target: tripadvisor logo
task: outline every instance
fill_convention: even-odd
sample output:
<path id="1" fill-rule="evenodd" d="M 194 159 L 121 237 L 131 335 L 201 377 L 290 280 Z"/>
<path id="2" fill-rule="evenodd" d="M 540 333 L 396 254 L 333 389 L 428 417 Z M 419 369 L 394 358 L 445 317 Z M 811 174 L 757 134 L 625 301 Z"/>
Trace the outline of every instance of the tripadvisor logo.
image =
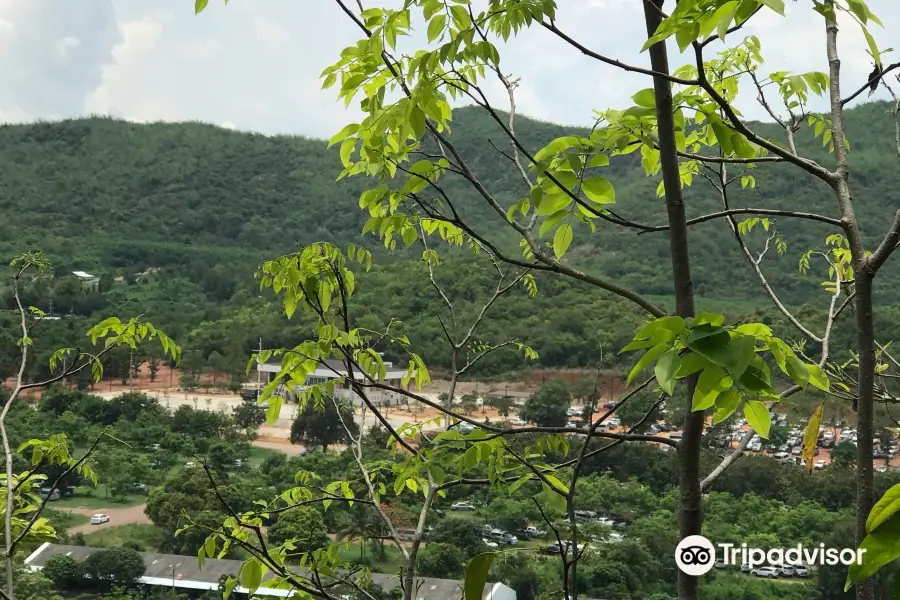
<path id="1" fill-rule="evenodd" d="M 748 566 L 751 570 L 768 565 L 772 567 L 826 565 L 833 566 L 839 564 L 847 566 L 854 564 L 861 564 L 866 549 L 846 548 L 842 549 L 828 548 L 823 544 L 810 548 L 799 544 L 793 547 L 765 549 L 748 547 L 748 544 L 720 543 L 715 545 L 704 536 L 694 535 L 682 539 L 675 549 L 675 560 L 679 569 L 687 575 L 700 576 L 710 571 L 718 562 L 720 566 Z"/>

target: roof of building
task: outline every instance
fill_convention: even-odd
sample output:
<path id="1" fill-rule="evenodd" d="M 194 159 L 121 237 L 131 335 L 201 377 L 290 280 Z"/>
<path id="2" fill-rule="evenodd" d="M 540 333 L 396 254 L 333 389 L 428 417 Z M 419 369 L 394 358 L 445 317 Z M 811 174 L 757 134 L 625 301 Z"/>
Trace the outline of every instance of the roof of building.
<path id="1" fill-rule="evenodd" d="M 84 279 L 96 279 L 98 278 L 90 274 L 83 271 L 73 271 L 72 273 L 77 277 Z"/>
<path id="2" fill-rule="evenodd" d="M 186 589 L 211 590 L 217 588 L 223 576 L 238 575 L 243 561 L 224 559 L 205 559 L 201 568 L 197 557 L 147 552 L 140 552 L 146 566 L 146 571 L 140 582 L 149 585 L 161 585 Z M 48 543 L 43 544 L 25 560 L 25 565 L 34 570 L 42 569 L 51 557 L 60 554 L 70 556 L 80 562 L 102 548 Z M 463 585 L 461 581 L 433 578 L 419 578 L 417 600 L 463 600 Z M 397 575 L 371 573 L 372 583 L 381 587 L 386 591 L 400 586 Z M 287 597 L 294 593 L 290 591 L 263 587 L 255 593 L 262 595 Z M 491 600 L 499 588 L 508 588 L 502 583 L 485 584 L 483 600 Z M 269 571 L 263 578 L 263 582 L 273 579 L 274 575 Z M 234 590 L 244 593 L 248 591 L 239 586 Z"/>
<path id="3" fill-rule="evenodd" d="M 343 361 L 336 359 L 326 359 L 320 362 L 314 372 L 310 373 L 310 376 L 317 377 L 334 378 L 347 376 L 347 370 Z M 262 372 L 271 372 L 276 373 L 281 370 L 281 357 L 274 357 L 268 361 L 257 366 L 257 369 Z M 399 379 L 403 377 L 407 374 L 407 369 L 403 369 L 395 368 L 390 361 L 385 361 L 386 373 L 385 379 Z M 355 379 L 362 379 L 362 373 L 355 373 Z"/>

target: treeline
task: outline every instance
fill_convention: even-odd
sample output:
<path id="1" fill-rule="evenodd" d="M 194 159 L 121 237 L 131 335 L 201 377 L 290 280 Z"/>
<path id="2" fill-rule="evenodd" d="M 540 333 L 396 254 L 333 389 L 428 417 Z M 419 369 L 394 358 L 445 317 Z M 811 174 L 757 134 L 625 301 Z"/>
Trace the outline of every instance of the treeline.
<path id="1" fill-rule="evenodd" d="M 319 140 L 238 133 L 196 123 L 143 125 L 96 118 L 0 127 L 0 141 L 7 150 L 0 159 L 0 258 L 4 264 L 21 251 L 43 249 L 55 263 L 51 276 L 24 289 L 23 303 L 72 319 L 62 325 L 45 324 L 49 346 L 84 344 L 66 333 L 109 315 L 144 315 L 206 361 L 214 352 L 225 360 L 227 371 L 238 372 L 262 336 L 265 346 L 292 345 L 309 334 L 302 316 L 288 322 L 257 288 L 252 274 L 262 261 L 317 240 L 370 245 L 375 253 L 374 272 L 360 277 L 353 315 L 358 325 L 377 330 L 396 319 L 431 366 L 447 367 L 448 357 L 439 315 L 446 319 L 443 303 L 426 278 L 419 245 L 391 254 L 360 233 L 366 216 L 356 205 L 362 181 L 333 181 L 340 162 Z M 611 364 L 641 317 L 619 299 L 536 273 L 540 296 L 528 299 L 523 286 L 499 301 L 482 330 L 484 341 L 499 342 L 516 337 L 538 350 L 542 367 L 595 366 L 601 353 Z M 602 226 L 566 256 L 586 271 L 609 277 L 668 306 L 668 247 L 664 235 Z M 696 254 L 691 260 L 695 287 L 710 305 L 700 307 L 740 319 L 770 305 L 724 223 L 716 220 L 692 228 Z M 864 231 L 876 233 L 900 201 L 889 139 L 879 133 L 884 125 L 883 105 L 875 103 L 849 109 L 847 118 L 860 138 L 852 140 L 855 181 L 874 202 L 860 209 Z M 829 297 L 821 288 L 827 266 L 814 262 L 808 275 L 798 272 L 799 257 L 809 248 L 823 250 L 826 232 L 780 220 L 775 224 L 788 249 L 784 257 L 769 251 L 762 265 L 771 283 L 794 310 L 822 315 Z M 470 322 L 494 287 L 494 269 L 482 256 L 438 246 L 443 259 L 436 276 L 455 304 L 460 328 Z M 478 112 L 464 109 L 455 112 L 454 139 L 488 186 L 510 201 L 522 193 L 512 170 L 494 168 L 497 158 L 488 140 L 496 135 L 495 125 Z M 733 201 L 743 206 L 794 207 L 830 214 L 831 209 L 817 187 L 773 164 L 754 169 L 757 187 L 739 192 Z M 639 222 L 665 223 L 663 203 L 655 201 L 656 180 L 645 177 L 636 156 L 614 159 L 610 176 L 617 190 L 617 211 Z M 471 196 L 471 190 L 448 181 L 457 209 L 480 228 L 498 234 L 497 243 L 512 255 L 521 252 L 498 217 Z M 535 147 L 571 130 L 521 118 L 516 129 L 526 146 Z M 698 178 L 687 192 L 690 217 L 719 210 L 717 197 Z M 0 312 L 0 375 L 10 373 L 16 316 Z M 528 363 L 510 351 L 485 359 L 473 373 L 487 376 L 525 367 Z M 900 267 L 888 265 L 878 276 L 889 282 L 881 287 L 880 307 L 900 298 Z M 899 310 L 879 310 L 879 337 L 897 339 Z M 822 158 L 824 150 L 803 130 L 797 134 L 801 152 Z M 98 289 L 85 289 L 71 273 L 82 269 L 100 277 Z M 841 323 L 835 350 L 849 347 L 852 317 Z M 5 270 L 0 285 L 0 308 L 14 308 Z M 749 243 L 760 250 L 764 238 L 757 229 Z"/>

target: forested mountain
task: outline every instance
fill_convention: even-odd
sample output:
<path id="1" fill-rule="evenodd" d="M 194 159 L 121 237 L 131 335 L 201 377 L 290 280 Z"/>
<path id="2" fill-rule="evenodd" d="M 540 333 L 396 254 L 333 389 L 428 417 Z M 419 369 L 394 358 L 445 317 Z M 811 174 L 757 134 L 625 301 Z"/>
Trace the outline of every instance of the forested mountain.
<path id="1" fill-rule="evenodd" d="M 315 240 L 362 243 L 376 251 L 376 269 L 360 281 L 357 315 L 371 327 L 395 317 L 407 322 L 414 341 L 435 364 L 444 362 L 437 316 L 442 307 L 417 260 L 421 247 L 389 254 L 360 233 L 366 216 L 356 204 L 364 182 L 358 179 L 334 181 L 340 167 L 336 149 L 327 152 L 323 140 L 241 133 L 199 123 L 133 124 L 99 117 L 51 123 L 0 126 L 0 258 L 5 263 L 20 251 L 41 249 L 54 260 L 57 278 L 28 290 L 28 302 L 57 313 L 96 318 L 108 314 L 145 314 L 204 355 L 246 356 L 261 334 L 268 344 L 289 343 L 304 335 L 300 324 L 291 326 L 254 291 L 253 270 L 263 260 Z M 629 337 L 639 316 L 623 303 L 571 283 L 539 277 L 540 297 L 528 300 L 523 290 L 501 302 L 486 330 L 488 337 L 520 336 L 537 348 L 545 365 L 574 366 L 590 363 L 599 340 L 612 349 Z M 873 102 L 847 111 L 855 191 L 868 243 L 880 236 L 900 202 L 900 174 L 888 106 Z M 668 242 L 664 233 L 641 234 L 600 223 L 596 235 L 579 234 L 566 259 L 664 302 L 670 292 Z M 770 307 L 723 219 L 692 226 L 694 284 L 703 307 L 738 316 Z M 806 275 L 798 274 L 798 257 L 809 248 L 823 249 L 828 226 L 782 219 L 776 224 L 789 249 L 783 257 L 769 251 L 762 266 L 788 303 L 823 308 L 827 299 L 820 285 L 826 274 L 821 264 Z M 499 151 L 508 145 L 499 129 L 482 112 L 456 110 L 452 137 L 497 198 L 508 204 L 524 194 L 520 178 Z M 833 195 L 795 169 L 768 164 L 754 171 L 757 187 L 733 192 L 732 207 L 792 208 L 836 216 Z M 655 192 L 658 180 L 646 177 L 637 154 L 613 160 L 609 177 L 616 188 L 616 213 L 644 224 L 665 224 L 665 208 Z M 485 264 L 460 268 L 462 258 L 450 257 L 438 272 L 465 310 L 491 291 L 490 268 Z M 494 214 L 461 182 L 446 185 L 463 215 L 485 231 L 499 232 L 502 244 L 513 244 Z M 533 149 L 572 130 L 519 117 L 516 129 L 526 146 Z M 689 218 L 722 209 L 716 192 L 698 175 L 687 193 Z M 900 302 L 900 268 L 894 263 L 880 272 L 883 305 Z M 805 129 L 797 134 L 799 150 L 812 158 L 828 161 L 826 150 Z M 99 293 L 86 293 L 68 275 L 77 269 L 103 276 Z M 521 361 L 501 357 L 483 367 L 492 371 L 515 368 Z M 896 308 L 880 312 L 883 327 L 896 327 Z M 569 318 L 544 319 L 550 310 L 568 312 Z M 758 125 L 774 139 L 781 137 L 776 126 Z M 756 233 L 751 242 L 760 246 L 764 238 Z"/>

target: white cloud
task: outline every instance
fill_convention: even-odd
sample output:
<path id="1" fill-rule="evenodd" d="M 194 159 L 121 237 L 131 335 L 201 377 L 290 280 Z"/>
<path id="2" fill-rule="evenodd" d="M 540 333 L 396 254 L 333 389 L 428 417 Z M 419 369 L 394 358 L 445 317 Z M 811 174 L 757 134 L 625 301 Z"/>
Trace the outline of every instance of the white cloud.
<path id="1" fill-rule="evenodd" d="M 0 0 L 0 118 L 14 121 L 102 112 L 135 120 L 198 120 L 267 133 L 294 133 L 327 137 L 356 115 L 335 101 L 335 90 L 320 90 L 319 71 L 337 58 L 342 48 L 356 41 L 361 33 L 333 1 L 259 0 L 231 3 L 227 6 L 216 0 L 198 17 L 184 0 L 68 0 L 62 4 L 47 0 Z M 562 123 L 587 125 L 593 110 L 627 105 L 633 92 L 652 84 L 646 77 L 625 72 L 587 57 L 542 28 L 531 28 L 501 48 L 503 70 L 522 79 L 517 98 L 519 113 Z M 646 35 L 640 0 L 558 0 L 558 26 L 594 51 L 628 63 L 647 66 L 648 56 L 639 52 Z M 788 3 L 785 19 L 765 10 L 743 33 L 760 36 L 768 70 L 826 70 L 823 21 L 804 3 Z M 859 28 L 842 22 L 840 41 L 845 93 L 863 85 L 872 66 Z M 870 5 L 888 26 L 872 30 L 883 46 L 900 37 L 900 8 L 894 0 L 870 0 Z M 748 89 L 740 106 L 749 117 L 761 118 L 765 115 Z M 493 103 L 506 107 L 505 90 L 493 80 L 486 87 Z M 673 68 L 692 59 L 673 52 L 670 61 Z M 418 33 L 403 46 L 408 49 L 424 42 Z M 399 6 L 398 0 L 370 1 L 371 5 Z M 740 33 L 728 39 L 738 42 Z"/>

